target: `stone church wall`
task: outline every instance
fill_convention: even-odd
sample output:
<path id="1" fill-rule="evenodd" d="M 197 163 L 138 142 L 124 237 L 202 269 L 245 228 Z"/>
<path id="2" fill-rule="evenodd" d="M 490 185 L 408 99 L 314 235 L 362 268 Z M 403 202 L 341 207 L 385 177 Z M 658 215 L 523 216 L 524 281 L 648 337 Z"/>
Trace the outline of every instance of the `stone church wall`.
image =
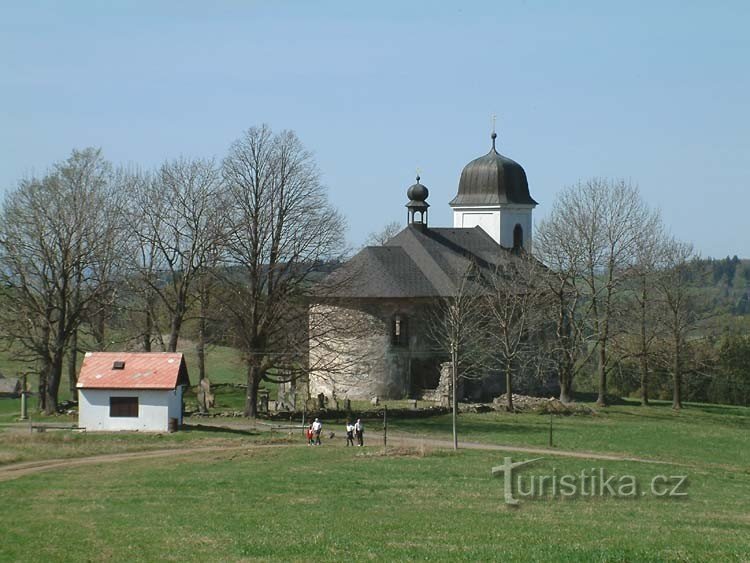
<path id="1" fill-rule="evenodd" d="M 443 401 L 450 373 L 447 354 L 437 353 L 429 335 L 428 302 L 382 299 L 343 304 L 320 304 L 311 306 L 309 315 L 310 331 L 310 365 L 309 390 L 311 397 L 322 393 L 329 398 L 367 400 L 377 397 L 384 399 L 414 398 L 428 400 Z M 459 400 L 487 401 L 505 392 L 505 377 L 500 368 L 488 370 L 482 378 L 461 380 L 459 388 Z M 516 374 L 514 378 L 514 392 L 526 394 L 555 393 L 556 380 L 551 372 L 544 377 Z M 406 340 L 397 346 L 393 344 L 392 324 L 396 315 L 405 320 Z"/>
<path id="2" fill-rule="evenodd" d="M 403 300 L 378 300 L 374 302 L 363 301 L 344 305 L 318 304 L 310 307 L 310 369 L 309 388 L 312 396 L 322 393 L 329 397 L 356 399 L 387 398 L 395 399 L 406 398 L 414 395 L 412 376 L 415 371 L 432 368 L 430 362 L 425 360 L 431 353 L 426 335 L 423 303 Z M 394 343 L 393 324 L 397 315 L 406 334 L 400 342 Z M 439 362 L 434 362 L 435 384 L 439 378 Z"/>

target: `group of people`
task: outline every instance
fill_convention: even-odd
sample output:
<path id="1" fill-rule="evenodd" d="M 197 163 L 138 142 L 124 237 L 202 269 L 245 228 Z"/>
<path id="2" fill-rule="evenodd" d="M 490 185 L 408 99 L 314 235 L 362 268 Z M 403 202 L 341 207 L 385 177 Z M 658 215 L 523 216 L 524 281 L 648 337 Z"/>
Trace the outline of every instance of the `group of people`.
<path id="1" fill-rule="evenodd" d="M 347 421 L 346 426 L 346 440 L 347 438 L 346 446 L 354 446 L 354 439 L 356 436 L 357 444 L 359 447 L 363 446 L 363 426 L 361 422 L 361 419 L 357 419 L 356 423 L 353 424 L 349 421 Z"/>
<path id="2" fill-rule="evenodd" d="M 346 446 L 354 446 L 354 441 L 356 437 L 358 447 L 364 446 L 363 439 L 364 426 L 359 418 L 353 425 L 349 419 L 346 423 Z M 319 418 L 315 418 L 306 430 L 306 436 L 308 441 L 308 445 L 321 445 L 320 437 L 323 427 L 322 423 Z M 330 436 L 333 437 L 333 432 Z"/>

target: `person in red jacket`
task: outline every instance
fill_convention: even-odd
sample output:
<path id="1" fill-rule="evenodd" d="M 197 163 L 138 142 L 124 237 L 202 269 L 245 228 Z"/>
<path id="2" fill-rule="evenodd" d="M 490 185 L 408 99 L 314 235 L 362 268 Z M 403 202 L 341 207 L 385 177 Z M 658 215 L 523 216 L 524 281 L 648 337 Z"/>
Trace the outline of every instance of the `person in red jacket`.
<path id="1" fill-rule="evenodd" d="M 309 446 L 315 445 L 314 444 L 313 423 L 310 423 L 308 427 L 305 432 L 308 443 L 308 447 Z"/>

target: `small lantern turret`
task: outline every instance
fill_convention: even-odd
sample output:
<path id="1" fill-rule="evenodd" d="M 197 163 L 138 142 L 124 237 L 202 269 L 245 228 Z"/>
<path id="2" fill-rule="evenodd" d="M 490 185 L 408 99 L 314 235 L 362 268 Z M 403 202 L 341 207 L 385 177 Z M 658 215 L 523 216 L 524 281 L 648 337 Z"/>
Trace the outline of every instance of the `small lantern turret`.
<path id="1" fill-rule="evenodd" d="M 420 176 L 416 175 L 416 183 L 409 187 L 406 194 L 410 201 L 406 205 L 408 212 L 408 224 L 427 228 L 428 210 L 429 205 L 426 201 L 429 194 L 428 188 L 420 183 Z"/>

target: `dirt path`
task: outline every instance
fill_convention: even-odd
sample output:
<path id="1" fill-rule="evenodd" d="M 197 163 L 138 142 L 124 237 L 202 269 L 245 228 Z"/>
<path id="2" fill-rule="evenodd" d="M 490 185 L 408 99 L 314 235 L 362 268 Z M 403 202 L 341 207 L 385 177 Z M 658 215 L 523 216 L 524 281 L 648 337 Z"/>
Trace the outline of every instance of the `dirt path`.
<path id="1" fill-rule="evenodd" d="M 210 446 L 187 448 L 176 448 L 112 454 L 106 454 L 76 458 L 41 460 L 0 466 L 0 482 L 15 479 L 48 470 L 133 460 L 183 456 L 199 454 L 264 448 L 297 447 L 303 444 L 301 439 L 299 444 L 258 444 L 246 443 L 239 445 Z M 497 445 L 462 441 L 458 443 L 460 449 L 492 451 L 608 461 L 623 461 L 641 463 L 686 466 L 686 464 L 609 454 L 509 445 Z M 400 433 L 388 436 L 388 443 L 393 446 L 424 447 L 439 449 L 451 449 L 453 444 L 450 440 L 422 437 Z M 344 446 L 338 439 L 335 447 Z M 380 447 L 380 443 L 371 442 L 372 446 Z"/>
<path id="2" fill-rule="evenodd" d="M 675 462 L 617 455 L 546 448 L 506 445 L 497 445 L 481 443 L 459 441 L 459 449 L 463 449 L 508 452 L 518 452 L 538 455 L 609 461 L 623 461 L 641 463 L 683 466 L 688 465 Z M 451 440 L 428 438 L 398 434 L 391 436 L 389 433 L 388 440 L 389 444 L 409 446 L 413 447 L 422 445 L 439 449 L 450 449 L 454 446 Z"/>
<path id="3" fill-rule="evenodd" d="M 191 448 L 179 448 L 122 453 L 118 454 L 106 454 L 76 458 L 42 460 L 13 464 L 5 466 L 0 466 L 0 482 L 14 479 L 28 475 L 52 469 L 75 467 L 88 465 L 123 461 L 176 456 L 183 456 L 202 453 L 221 452 L 254 448 L 280 447 L 278 445 L 256 444 L 244 444 L 233 446 L 211 446 Z"/>

